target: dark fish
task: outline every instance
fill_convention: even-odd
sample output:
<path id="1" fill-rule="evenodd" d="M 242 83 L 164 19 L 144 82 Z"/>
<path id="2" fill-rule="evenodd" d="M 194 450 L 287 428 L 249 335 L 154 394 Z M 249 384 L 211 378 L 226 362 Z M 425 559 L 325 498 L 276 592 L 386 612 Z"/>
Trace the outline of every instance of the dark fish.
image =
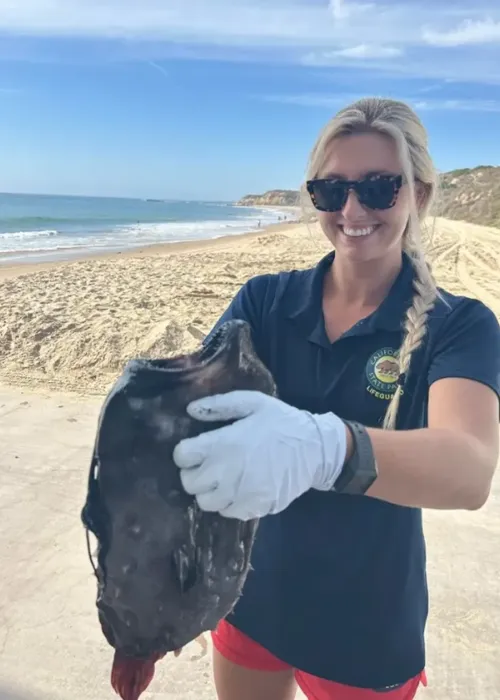
<path id="1" fill-rule="evenodd" d="M 208 395 L 240 389 L 258 390 L 273 395 L 275 386 L 271 375 L 258 358 L 252 345 L 249 326 L 243 321 L 234 320 L 224 323 L 199 351 L 192 354 L 159 360 L 139 359 L 130 361 L 107 397 L 101 412 L 90 470 L 86 502 L 81 515 L 87 534 L 90 530 L 97 539 L 97 614 L 104 636 L 115 651 L 111 684 L 124 700 L 137 700 L 153 679 L 155 662 L 169 652 L 179 650 L 205 631 L 213 629 L 232 609 L 241 593 L 247 574 L 257 521 L 243 522 L 200 510 L 195 499 L 184 491 L 172 454 L 175 445 L 182 439 L 219 427 L 227 423 L 202 423 L 189 417 L 185 408 L 190 401 Z"/>

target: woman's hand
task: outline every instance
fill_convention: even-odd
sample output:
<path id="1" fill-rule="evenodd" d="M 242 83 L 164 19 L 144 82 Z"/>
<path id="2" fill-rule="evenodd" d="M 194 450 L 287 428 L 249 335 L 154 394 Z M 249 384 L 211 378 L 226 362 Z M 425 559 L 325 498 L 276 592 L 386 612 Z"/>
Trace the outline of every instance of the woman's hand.
<path id="1" fill-rule="evenodd" d="M 229 425 L 182 441 L 174 448 L 173 459 L 181 471 L 181 480 L 186 491 L 196 497 L 200 507 L 207 511 L 217 511 L 225 516 L 246 520 L 282 511 L 295 499 L 310 488 L 330 490 L 340 473 L 346 456 L 347 427 L 333 412 L 318 416 L 293 407 L 276 398 L 254 391 L 234 391 L 200 399 L 188 405 L 187 410 L 190 416 L 201 421 L 237 420 Z"/>

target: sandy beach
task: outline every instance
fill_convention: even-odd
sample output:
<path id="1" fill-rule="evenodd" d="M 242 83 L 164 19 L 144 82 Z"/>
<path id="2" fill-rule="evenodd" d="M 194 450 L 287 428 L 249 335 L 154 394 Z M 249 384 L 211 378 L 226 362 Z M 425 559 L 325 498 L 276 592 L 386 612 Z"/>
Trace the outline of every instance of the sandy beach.
<path id="1" fill-rule="evenodd" d="M 28 265 L 0 265 L 0 311 L 3 321 L 0 331 L 0 382 L 25 386 L 44 386 L 83 393 L 103 393 L 129 359 L 139 355 L 162 356 L 194 349 L 246 279 L 255 274 L 311 266 L 328 250 L 328 245 L 316 228 L 298 224 L 282 224 L 265 231 L 198 242 L 171 244 L 74 261 Z M 496 309 L 500 307 L 498 294 L 500 234 L 498 230 L 438 219 L 436 223 L 430 255 L 438 282 L 453 292 L 465 292 L 482 298 Z"/>
<path id="2" fill-rule="evenodd" d="M 108 683 L 111 653 L 97 628 L 93 604 L 94 588 L 79 520 L 97 415 L 104 394 L 129 359 L 139 355 L 164 356 L 194 349 L 243 283 L 252 275 L 313 265 L 329 248 L 319 231 L 300 224 L 281 224 L 259 232 L 207 241 L 165 245 L 67 262 L 0 266 L 0 451 L 0 507 L 4 516 L 0 532 L 0 550 L 9 570 L 1 579 L 0 697 L 103 700 L 114 696 Z M 429 700 L 489 700 L 500 695 L 500 670 L 498 662 L 500 615 L 498 537 L 500 533 L 500 485 L 497 477 L 490 502 L 478 513 L 426 513 L 431 601 L 428 638 L 430 687 L 418 695 Z M 438 283 L 451 291 L 483 299 L 500 317 L 500 230 L 438 218 L 429 255 Z M 214 699 L 208 656 L 200 659 L 196 643 L 177 660 L 167 658 L 143 700 Z"/>

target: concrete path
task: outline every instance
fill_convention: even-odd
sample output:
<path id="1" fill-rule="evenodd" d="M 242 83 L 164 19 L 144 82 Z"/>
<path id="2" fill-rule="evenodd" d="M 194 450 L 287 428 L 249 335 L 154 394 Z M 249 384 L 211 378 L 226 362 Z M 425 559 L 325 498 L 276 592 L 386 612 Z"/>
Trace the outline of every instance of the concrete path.
<path id="1" fill-rule="evenodd" d="M 0 388 L 0 554 L 3 570 L 0 579 L 0 700 L 103 700 L 116 698 L 109 685 L 112 651 L 100 634 L 94 608 L 95 585 L 86 553 L 83 529 L 79 518 L 85 495 L 87 474 L 101 398 L 82 399 L 66 395 L 32 393 Z M 418 695 L 429 700 L 492 700 L 500 697 L 500 481 L 496 479 L 495 492 L 486 508 L 476 513 L 427 513 L 427 524 L 432 615 L 428 626 L 429 687 Z M 143 700 L 215 700 L 210 669 L 210 655 L 200 658 L 200 649 L 195 642 L 178 659 L 168 658 L 158 665 L 157 676 Z"/>

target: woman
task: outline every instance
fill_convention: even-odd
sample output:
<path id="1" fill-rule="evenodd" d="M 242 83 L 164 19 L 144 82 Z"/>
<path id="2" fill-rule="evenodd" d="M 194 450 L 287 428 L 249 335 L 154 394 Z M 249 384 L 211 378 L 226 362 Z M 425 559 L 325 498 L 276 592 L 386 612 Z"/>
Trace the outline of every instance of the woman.
<path id="1" fill-rule="evenodd" d="M 218 323 L 230 318 L 244 318 L 251 326 L 256 350 L 275 377 L 280 399 L 253 392 L 234 392 L 191 403 L 189 413 L 202 420 L 238 419 L 230 425 L 181 442 L 174 453 L 186 490 L 196 496 L 201 508 L 239 519 L 262 517 L 252 556 L 252 568 L 235 611 L 214 631 L 214 673 L 219 700 L 289 700 L 295 696 L 297 682 L 309 700 L 410 700 L 425 681 L 424 632 L 428 607 L 421 508 L 478 510 L 487 500 L 499 450 L 500 330 L 494 314 L 482 302 L 438 290 L 422 252 L 421 225 L 431 206 L 436 187 L 436 174 L 428 152 L 426 133 L 417 116 L 403 103 L 385 99 L 363 99 L 339 112 L 323 130 L 311 154 L 306 189 L 324 232 L 335 249 L 312 269 L 257 276 L 244 285 Z"/>

